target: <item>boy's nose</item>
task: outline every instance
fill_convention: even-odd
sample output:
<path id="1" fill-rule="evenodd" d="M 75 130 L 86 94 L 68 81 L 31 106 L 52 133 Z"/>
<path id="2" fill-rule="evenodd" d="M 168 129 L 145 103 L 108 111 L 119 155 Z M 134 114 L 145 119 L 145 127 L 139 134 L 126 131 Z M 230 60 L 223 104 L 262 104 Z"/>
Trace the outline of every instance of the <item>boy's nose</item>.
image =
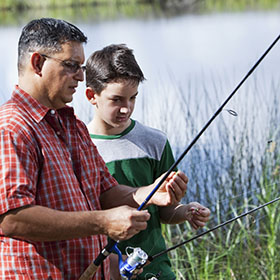
<path id="1" fill-rule="evenodd" d="M 127 107 L 123 107 L 120 109 L 120 113 L 124 113 L 124 114 L 128 112 L 128 108 Z"/>

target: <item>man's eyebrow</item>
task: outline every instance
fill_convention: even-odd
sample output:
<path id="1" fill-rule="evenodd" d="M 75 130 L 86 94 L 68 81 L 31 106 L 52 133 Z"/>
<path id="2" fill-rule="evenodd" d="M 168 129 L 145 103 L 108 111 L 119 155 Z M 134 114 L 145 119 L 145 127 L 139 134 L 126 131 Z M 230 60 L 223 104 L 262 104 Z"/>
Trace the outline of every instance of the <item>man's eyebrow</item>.
<path id="1" fill-rule="evenodd" d="M 73 62 L 79 64 L 81 64 L 79 61 L 71 58 L 63 60 L 66 62 L 66 61 L 69 62 Z"/>

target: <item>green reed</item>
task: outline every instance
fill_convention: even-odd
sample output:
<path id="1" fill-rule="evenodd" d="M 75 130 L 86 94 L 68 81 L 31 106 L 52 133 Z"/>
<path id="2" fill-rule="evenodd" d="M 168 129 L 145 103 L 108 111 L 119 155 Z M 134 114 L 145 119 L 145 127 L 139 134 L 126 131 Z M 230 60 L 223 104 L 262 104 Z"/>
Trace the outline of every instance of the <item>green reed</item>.
<path id="1" fill-rule="evenodd" d="M 151 0 L 147 1 L 135 0 L 35 0 L 0 0 L 0 25 L 10 25 L 21 24 L 34 18 L 45 17 L 53 17 L 62 18 L 72 22 L 93 22 L 97 20 L 110 20 L 121 17 L 136 18 L 145 18 L 166 16 L 169 17 L 191 12 L 197 14 L 223 12 L 228 12 L 258 10 L 278 10 L 280 7 L 278 0 L 232 0 L 228 1 L 220 0 L 199 0 L 195 1 L 161 0 Z"/>
<path id="2" fill-rule="evenodd" d="M 212 213 L 206 228 L 201 230 L 206 230 L 250 210 L 279 196 L 280 173 L 279 139 L 280 133 L 279 122 L 280 118 L 279 103 L 277 96 L 280 88 L 279 83 L 273 79 L 269 82 L 262 80 L 262 73 L 258 73 L 247 83 L 230 104 L 229 108 L 236 109 L 238 116 L 232 116 L 225 111 L 217 118 L 178 167 L 187 173 L 189 177 L 188 191 L 184 202 L 198 201 L 210 208 Z M 280 228 L 279 201 L 189 243 L 169 253 L 177 279 L 201 280 L 234 279 L 258 280 L 265 279 L 274 280 L 279 279 L 280 271 Z M 187 80 L 183 91 L 181 85 L 175 84 L 173 92 L 160 89 L 161 97 L 156 99 L 159 111 L 153 107 L 151 112 L 146 107 L 144 118 L 145 123 L 165 131 L 172 145 L 175 156 L 177 158 L 226 96 L 217 92 L 226 93 L 225 86 L 214 81 L 215 94 L 203 85 L 199 88 L 193 86 L 191 82 Z M 177 225 L 164 225 L 163 230 L 168 248 L 196 235 L 191 229 L 188 223 Z M 145 95 L 145 105 L 152 101 L 151 96 Z M 167 101 L 171 94 L 173 101 Z"/>

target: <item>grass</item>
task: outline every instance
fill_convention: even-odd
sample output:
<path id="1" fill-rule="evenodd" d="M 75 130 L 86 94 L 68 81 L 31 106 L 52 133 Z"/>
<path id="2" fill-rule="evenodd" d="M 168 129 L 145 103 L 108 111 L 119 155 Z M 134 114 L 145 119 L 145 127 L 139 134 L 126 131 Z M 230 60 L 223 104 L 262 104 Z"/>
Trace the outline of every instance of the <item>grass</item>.
<path id="1" fill-rule="evenodd" d="M 185 4 L 190 1 L 166 0 L 77 0 L 0 0 L 0 25 L 10 25 L 21 24 L 35 18 L 46 17 L 52 17 L 61 18 L 73 22 L 88 21 L 92 22 L 106 19 L 109 20 L 122 17 L 133 18 L 165 17 L 178 16 L 176 15 L 187 13 L 199 14 L 208 13 L 233 12 L 238 12 L 254 10 L 279 10 L 280 5 L 278 0 L 226 0 L 197 0 L 193 5 Z"/>
<path id="2" fill-rule="evenodd" d="M 237 108 L 238 117 L 232 116 L 225 111 L 216 119 L 179 166 L 190 178 L 187 195 L 185 201 L 198 201 L 210 208 L 212 213 L 211 219 L 204 230 L 211 228 L 275 198 L 279 197 L 280 166 L 279 147 L 279 104 L 277 96 L 280 88 L 279 83 L 274 79 L 270 82 L 262 80 L 262 73 L 253 76 L 230 103 L 230 108 Z M 169 253 L 177 279 L 200 280 L 234 279 L 259 280 L 275 280 L 280 279 L 280 224 L 279 201 L 268 206 L 174 250 Z M 151 113 L 146 107 L 143 122 L 149 125 L 166 131 L 177 159 L 202 126 L 211 116 L 222 102 L 221 96 L 208 100 L 203 104 L 200 93 L 201 89 L 195 89 L 190 86 L 183 91 L 180 85 L 174 83 L 174 92 L 161 92 L 162 98 L 155 103 L 150 100 L 146 100 L 142 103 L 158 104 L 160 113 L 157 120 L 155 114 L 157 110 L 154 106 Z M 191 229 L 188 223 L 178 225 L 164 225 L 163 230 L 168 248 L 190 238 L 196 234 Z M 175 103 L 166 102 L 168 95 L 176 94 Z M 216 92 L 226 92 L 221 84 Z M 204 95 L 213 97 L 213 93 L 206 90 Z M 144 93 L 145 98 L 153 98 Z M 189 84 L 184 80 L 184 85 Z M 218 105 L 213 105 L 219 101 Z"/>

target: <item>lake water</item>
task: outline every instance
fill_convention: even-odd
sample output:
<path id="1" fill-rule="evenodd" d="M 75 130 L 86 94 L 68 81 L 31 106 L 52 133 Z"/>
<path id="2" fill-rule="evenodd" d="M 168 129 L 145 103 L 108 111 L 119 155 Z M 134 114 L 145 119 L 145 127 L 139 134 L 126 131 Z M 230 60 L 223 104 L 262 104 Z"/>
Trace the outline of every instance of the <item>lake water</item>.
<path id="1" fill-rule="evenodd" d="M 181 126 L 188 126 L 185 113 L 188 110 L 192 116 L 194 129 L 199 129 L 226 98 L 266 49 L 279 34 L 280 30 L 280 15 L 278 11 L 260 11 L 259 12 L 192 14 L 169 17 L 154 17 L 132 19 L 122 18 L 111 20 L 79 21 L 73 22 L 80 27 L 88 37 L 89 41 L 85 48 L 86 57 L 93 51 L 113 43 L 124 43 L 134 50 L 135 55 L 147 79 L 141 86 L 135 110 L 133 117 L 145 123 L 164 130 L 172 140 L 176 131 L 181 131 Z M 280 42 L 271 51 L 252 76 L 248 80 L 238 95 L 231 103 L 229 109 L 233 109 L 238 111 L 240 119 L 256 108 L 255 95 L 256 87 L 262 96 L 258 98 L 269 103 L 272 99 L 271 86 L 272 80 L 277 90 L 279 84 Z M 24 23 L 16 27 L 8 26 L 0 27 L 0 35 L 2 39 L 0 45 L 0 78 L 1 86 L 0 104 L 4 103 L 9 97 L 14 86 L 17 82 L 17 72 L 16 68 L 17 54 L 17 41 Z M 72 103 L 79 118 L 87 123 L 93 115 L 93 108 L 86 99 L 84 93 L 85 86 L 82 82 L 79 87 Z M 266 108 L 260 106 L 256 115 L 261 116 L 261 121 L 268 117 Z M 183 145 L 192 138 L 190 134 L 182 139 Z M 242 112 L 240 108 L 243 103 L 250 104 Z M 232 116 L 224 116 L 233 120 Z"/>
<path id="2" fill-rule="evenodd" d="M 169 17 L 160 16 L 131 19 L 120 17 L 113 20 L 77 20 L 72 22 L 82 29 L 89 39 L 85 49 L 86 58 L 96 50 L 113 43 L 124 43 L 134 50 L 135 55 L 147 79 L 140 87 L 133 117 L 146 124 L 160 129 L 166 133 L 171 143 L 176 159 L 181 154 L 194 137 L 233 90 L 268 47 L 280 33 L 280 11 L 246 11 L 248 12 L 197 14 L 188 14 Z M 227 204 L 235 194 L 244 195 L 244 201 L 256 192 L 261 171 L 263 158 L 270 142 L 279 143 L 279 128 L 280 116 L 278 96 L 280 89 L 280 42 L 278 42 L 259 66 L 199 140 L 179 167 L 187 173 L 190 179 L 188 197 L 210 206 L 219 200 L 222 206 L 223 196 L 227 197 Z M 25 23 L 21 18 L 22 23 L 17 26 L 0 26 L 1 41 L 0 46 L 0 105 L 9 98 L 17 80 L 17 42 L 22 28 Z M 92 118 L 94 111 L 84 95 L 85 86 L 82 82 L 74 96 L 72 104 L 78 117 L 86 123 Z M 228 114 L 227 110 L 233 110 L 237 115 Z M 271 130 L 271 124 L 275 124 L 275 130 Z"/>

